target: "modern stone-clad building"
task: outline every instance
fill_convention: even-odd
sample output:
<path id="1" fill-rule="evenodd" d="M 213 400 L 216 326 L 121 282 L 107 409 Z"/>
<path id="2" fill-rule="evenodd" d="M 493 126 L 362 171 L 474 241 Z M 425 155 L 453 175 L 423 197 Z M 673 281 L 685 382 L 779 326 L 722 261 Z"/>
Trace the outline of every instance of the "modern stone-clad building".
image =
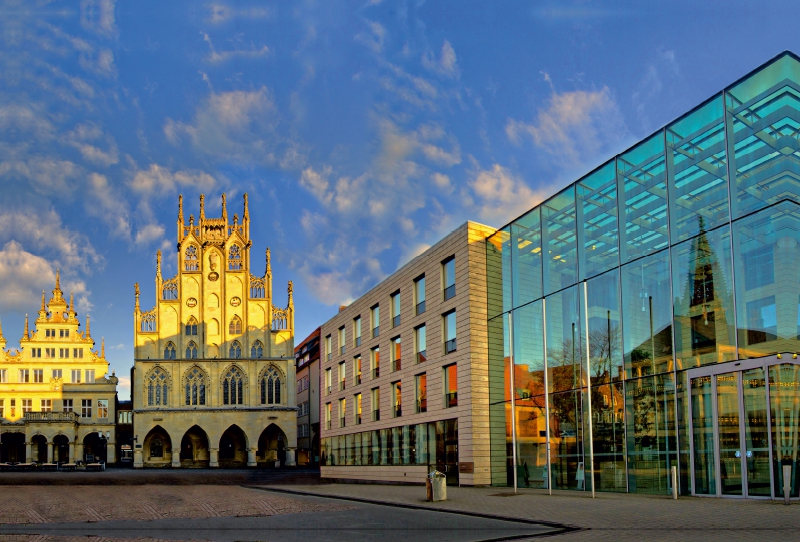
<path id="1" fill-rule="evenodd" d="M 134 447 L 134 467 L 272 466 L 277 462 L 287 465 L 295 464 L 297 410 L 295 400 L 294 315 L 292 283 L 288 285 L 288 304 L 285 309 L 274 306 L 269 249 L 266 253 L 266 269 L 263 275 L 253 275 L 256 265 L 251 259 L 250 218 L 246 193 L 242 217 L 229 217 L 224 193 L 220 218 L 205 217 L 204 196 L 200 197 L 199 216 L 184 218 L 182 196 L 179 203 L 177 227 L 176 277 L 163 278 L 160 250 L 156 270 L 156 307 L 142 312 L 137 283 L 134 316 L 135 357 L 132 384 Z"/>
<path id="2" fill-rule="evenodd" d="M 486 239 L 495 229 L 468 221 L 321 325 L 322 357 L 320 375 L 321 474 L 324 479 L 389 481 L 403 483 L 421 483 L 433 467 L 446 473 L 449 484 L 482 485 L 491 484 L 490 459 L 487 330 Z"/>
<path id="3" fill-rule="evenodd" d="M 297 465 L 317 465 L 319 461 L 320 432 L 319 413 L 320 385 L 319 381 L 320 361 L 320 328 L 317 328 L 295 348 L 298 415 L 297 419 L 298 433 Z"/>
<path id="4" fill-rule="evenodd" d="M 27 463 L 115 462 L 115 410 L 117 377 L 109 374 L 103 345 L 99 351 L 93 350 L 95 342 L 90 333 L 90 322 L 87 316 L 85 331 L 81 331 L 73 295 L 67 303 L 60 285 L 60 273 L 56 272 L 56 285 L 48 303 L 43 291 L 40 309 L 31 332 L 27 316 L 19 350 L 6 350 L 6 341 L 0 327 L 0 462 Z"/>

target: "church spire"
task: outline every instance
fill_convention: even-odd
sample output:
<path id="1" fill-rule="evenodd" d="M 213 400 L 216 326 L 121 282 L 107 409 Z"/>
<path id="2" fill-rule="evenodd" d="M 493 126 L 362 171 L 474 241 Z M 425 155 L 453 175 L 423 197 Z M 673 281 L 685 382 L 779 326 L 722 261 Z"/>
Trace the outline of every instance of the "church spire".
<path id="1" fill-rule="evenodd" d="M 205 198 L 204 194 L 200 194 L 200 203 L 199 222 L 202 223 L 205 219 Z"/>
<path id="2" fill-rule="evenodd" d="M 222 192 L 222 219 L 227 226 L 228 222 L 228 217 L 226 201 L 226 194 Z"/>
<path id="3" fill-rule="evenodd" d="M 178 224 L 182 226 L 184 223 L 183 202 L 183 197 L 181 193 L 179 196 L 179 201 L 178 220 Z"/>
<path id="4" fill-rule="evenodd" d="M 243 196 L 244 204 L 243 220 L 249 220 L 250 216 L 249 213 L 249 209 L 248 194 L 246 193 L 245 192 Z"/>
<path id="5" fill-rule="evenodd" d="M 157 252 L 157 279 L 161 280 L 162 276 L 162 254 L 160 248 Z"/>
<path id="6" fill-rule="evenodd" d="M 265 277 L 271 277 L 271 253 L 269 247 L 266 250 L 266 264 Z"/>
<path id="7" fill-rule="evenodd" d="M 135 309 L 137 312 L 140 311 L 140 291 L 139 284 L 135 282 Z"/>

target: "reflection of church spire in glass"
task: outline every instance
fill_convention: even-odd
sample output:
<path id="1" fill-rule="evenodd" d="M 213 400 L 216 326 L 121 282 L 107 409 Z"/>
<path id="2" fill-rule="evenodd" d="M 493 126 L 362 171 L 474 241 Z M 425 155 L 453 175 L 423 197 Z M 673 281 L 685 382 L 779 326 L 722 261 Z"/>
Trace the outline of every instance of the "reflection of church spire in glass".
<path id="1" fill-rule="evenodd" d="M 716 262 L 716 256 L 708 241 L 704 223 L 704 218 L 699 216 L 699 227 L 700 235 L 693 240 L 690 251 L 690 262 L 694 262 L 694 269 L 690 271 L 690 283 L 692 290 L 690 306 L 694 307 L 701 304 L 706 325 L 708 321 L 707 312 L 709 303 L 714 300 L 714 266 Z"/>

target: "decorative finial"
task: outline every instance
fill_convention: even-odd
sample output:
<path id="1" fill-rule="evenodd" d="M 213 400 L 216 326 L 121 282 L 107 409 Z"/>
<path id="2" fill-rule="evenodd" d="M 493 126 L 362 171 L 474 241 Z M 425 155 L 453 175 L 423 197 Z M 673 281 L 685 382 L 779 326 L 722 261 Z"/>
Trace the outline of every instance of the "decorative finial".
<path id="1" fill-rule="evenodd" d="M 27 313 L 25 317 L 24 332 L 24 338 L 28 339 L 29 337 L 30 339 L 29 332 L 29 319 Z"/>
<path id="2" fill-rule="evenodd" d="M 265 275 L 267 276 L 271 276 L 271 252 L 269 248 L 269 246 L 266 250 L 266 268 Z"/>
<path id="3" fill-rule="evenodd" d="M 71 312 L 75 312 L 74 293 L 74 291 L 71 291 L 70 294 L 70 303 L 69 307 Z"/>
<path id="4" fill-rule="evenodd" d="M 236 225 L 237 227 L 239 218 L 238 219 L 238 214 L 235 213 L 234 216 L 234 218 L 233 221 L 235 227 Z"/>
<path id="5" fill-rule="evenodd" d="M 102 337 L 101 340 L 101 352 L 100 357 L 104 359 L 105 357 L 105 348 L 104 337 Z"/>
<path id="6" fill-rule="evenodd" d="M 222 192 L 222 218 L 226 224 L 228 223 L 228 219 L 226 201 L 226 194 Z"/>
<path id="7" fill-rule="evenodd" d="M 289 280 L 291 281 L 288 281 L 288 306 L 291 307 L 293 306 L 293 281 Z"/>
<path id="8" fill-rule="evenodd" d="M 4 342 L 5 340 L 3 336 L 2 326 L 2 322 L 0 319 L 0 341 Z"/>
<path id="9" fill-rule="evenodd" d="M 204 203 L 205 198 L 204 194 L 200 194 L 200 206 L 199 221 L 201 222 L 206 219 L 205 218 L 205 214 Z"/>
<path id="10" fill-rule="evenodd" d="M 190 214 L 189 223 L 190 226 L 193 226 L 194 224 L 194 215 L 192 214 Z"/>
<path id="11" fill-rule="evenodd" d="M 157 279 L 161 279 L 162 274 L 161 270 L 162 264 L 162 254 L 160 250 L 160 248 L 157 252 Z"/>
<path id="12" fill-rule="evenodd" d="M 137 311 L 140 309 L 140 291 L 139 284 L 135 282 L 135 307 Z"/>
<path id="13" fill-rule="evenodd" d="M 243 197 L 244 203 L 244 207 L 243 220 L 249 220 L 249 207 L 248 194 L 244 192 Z"/>
<path id="14" fill-rule="evenodd" d="M 86 337 L 87 339 L 90 338 L 91 334 L 90 329 L 90 317 L 91 316 L 87 315 L 86 322 Z"/>
<path id="15" fill-rule="evenodd" d="M 179 196 L 179 204 L 178 221 L 180 225 L 183 225 L 184 221 L 183 206 L 183 197 L 181 193 Z"/>
<path id="16" fill-rule="evenodd" d="M 55 288 L 56 290 L 60 290 L 60 269 L 57 269 L 56 278 L 56 283 Z"/>
<path id="17" fill-rule="evenodd" d="M 40 313 L 46 313 L 46 307 L 45 294 L 46 296 L 44 289 L 42 292 L 41 305 L 40 309 Z"/>

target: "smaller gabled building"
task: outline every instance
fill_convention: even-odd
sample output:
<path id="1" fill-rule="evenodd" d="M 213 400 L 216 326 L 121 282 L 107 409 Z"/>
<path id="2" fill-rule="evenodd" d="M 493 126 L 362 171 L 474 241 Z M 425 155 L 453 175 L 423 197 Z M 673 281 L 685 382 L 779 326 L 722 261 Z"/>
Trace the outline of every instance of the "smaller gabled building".
<path id="1" fill-rule="evenodd" d="M 319 464 L 319 447 L 320 443 L 319 432 L 319 372 L 320 350 L 320 328 L 317 328 L 295 348 L 298 416 L 297 421 L 297 432 L 298 438 L 297 465 L 311 465 L 315 466 Z"/>

